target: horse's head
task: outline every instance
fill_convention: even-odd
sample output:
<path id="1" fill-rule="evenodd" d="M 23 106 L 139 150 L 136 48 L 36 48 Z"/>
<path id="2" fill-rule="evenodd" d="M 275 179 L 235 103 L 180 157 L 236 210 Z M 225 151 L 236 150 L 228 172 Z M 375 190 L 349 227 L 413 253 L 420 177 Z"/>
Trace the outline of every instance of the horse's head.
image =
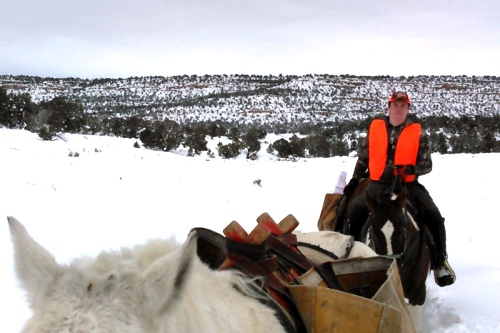
<path id="1" fill-rule="evenodd" d="M 95 333 L 130 332 L 161 332 L 159 319 L 173 309 L 173 304 L 180 299 L 196 254 L 196 238 L 194 233 L 181 248 L 172 240 L 168 242 L 152 241 L 133 251 L 124 249 L 121 253 L 115 252 L 103 253 L 94 260 L 80 259 L 69 265 L 60 265 L 50 253 L 30 237 L 23 225 L 14 218 L 8 217 L 14 247 L 16 272 L 22 287 L 26 292 L 34 315 L 24 327 L 23 332 L 28 333 L 66 333 L 89 332 Z"/>
<path id="2" fill-rule="evenodd" d="M 406 212 L 405 208 L 406 198 L 406 189 L 403 189 L 398 195 L 389 193 L 377 200 L 371 197 L 368 193 L 364 192 L 367 204 L 370 211 L 369 219 L 366 227 L 371 229 L 370 245 L 378 254 L 391 255 L 403 251 L 404 243 L 404 231 L 406 220 Z"/>
<path id="3" fill-rule="evenodd" d="M 427 239 L 418 224 L 407 200 L 407 190 L 405 186 L 399 194 L 382 196 L 380 199 L 372 198 L 365 191 L 365 197 L 370 213 L 368 221 L 362 231 L 362 240 L 380 255 L 390 255 L 398 261 L 405 296 L 411 305 L 421 305 L 425 302 L 426 292 L 425 282 L 430 268 L 430 260 Z"/>

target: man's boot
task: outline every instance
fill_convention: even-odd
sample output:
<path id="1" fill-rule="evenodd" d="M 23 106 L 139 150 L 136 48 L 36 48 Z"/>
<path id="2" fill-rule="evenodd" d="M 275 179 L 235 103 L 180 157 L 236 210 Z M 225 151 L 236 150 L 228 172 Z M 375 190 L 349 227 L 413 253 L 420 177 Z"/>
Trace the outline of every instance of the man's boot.
<path id="1" fill-rule="evenodd" d="M 435 246 L 435 267 L 433 267 L 434 272 L 434 276 L 436 284 L 441 287 L 447 286 L 452 284 L 456 281 L 456 277 L 455 273 L 449 264 L 447 259 L 446 246 L 446 233 L 444 225 L 444 217 L 441 222 L 437 225 L 435 229 L 438 235 L 434 234 Z"/>
<path id="2" fill-rule="evenodd" d="M 454 283 L 456 279 L 455 273 L 449 264 L 444 254 L 438 254 L 437 266 L 434 270 L 434 276 L 436 284 L 442 287 L 450 285 Z M 440 256 L 443 259 L 439 259 Z"/>

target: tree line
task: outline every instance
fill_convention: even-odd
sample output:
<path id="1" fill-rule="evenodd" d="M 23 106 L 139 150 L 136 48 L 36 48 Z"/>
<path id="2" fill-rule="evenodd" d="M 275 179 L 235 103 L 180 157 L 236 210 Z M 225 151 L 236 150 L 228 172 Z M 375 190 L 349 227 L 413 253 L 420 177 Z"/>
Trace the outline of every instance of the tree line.
<path id="1" fill-rule="evenodd" d="M 13 94 L 0 87 L 0 124 L 9 128 L 25 129 L 36 133 L 44 140 L 53 140 L 62 133 L 98 134 L 137 139 L 148 149 L 169 151 L 182 146 L 188 149 L 188 155 L 193 156 L 207 150 L 209 157 L 215 154 L 207 148 L 207 138 L 226 137 L 231 141 L 225 144 L 219 143 L 217 147 L 218 154 L 225 158 L 233 158 L 245 152 L 247 159 L 255 159 L 268 133 L 295 133 L 287 139 L 283 138 L 267 144 L 267 151 L 283 158 L 294 157 L 320 157 L 345 156 L 355 151 L 373 116 L 360 121 L 352 121 L 348 120 L 313 124 L 280 124 L 276 128 L 272 124 L 250 125 L 219 120 L 181 124 L 168 119 L 160 120 L 150 120 L 137 116 L 117 117 L 112 114 L 90 114 L 85 112 L 81 104 L 69 101 L 64 97 L 55 97 L 51 100 L 33 103 L 29 94 Z M 500 115 L 491 116 L 463 116 L 459 117 L 429 116 L 420 119 L 429 134 L 429 141 L 432 151 L 443 154 L 450 153 L 479 153 L 500 152 Z M 141 147 L 137 140 L 135 147 Z"/>

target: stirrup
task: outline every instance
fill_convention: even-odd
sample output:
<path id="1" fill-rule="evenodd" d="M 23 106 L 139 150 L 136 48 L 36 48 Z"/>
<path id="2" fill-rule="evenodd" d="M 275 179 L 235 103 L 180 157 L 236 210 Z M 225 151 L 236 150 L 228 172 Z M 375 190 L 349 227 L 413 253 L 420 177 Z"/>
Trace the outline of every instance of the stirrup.
<path id="1" fill-rule="evenodd" d="M 443 287 L 453 284 L 456 280 L 456 276 L 455 273 L 451 267 L 446 259 L 445 259 L 442 265 L 437 265 L 439 266 L 434 269 L 434 275 L 435 281 L 438 286 Z"/>

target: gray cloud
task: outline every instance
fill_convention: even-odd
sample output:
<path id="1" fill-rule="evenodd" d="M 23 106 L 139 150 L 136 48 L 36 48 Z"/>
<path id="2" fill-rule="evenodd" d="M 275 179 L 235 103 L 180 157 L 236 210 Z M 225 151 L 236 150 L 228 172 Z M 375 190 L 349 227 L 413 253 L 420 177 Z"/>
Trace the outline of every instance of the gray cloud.
<path id="1" fill-rule="evenodd" d="M 0 14 L 0 74 L 18 74 L 61 77 L 123 77 L 141 75 L 220 74 L 244 73 L 251 74 L 299 74 L 316 73 L 374 75 L 416 75 L 420 74 L 451 75 L 500 75 L 500 4 L 497 0 L 461 1 L 428 0 L 414 1 L 275 0 L 215 0 L 211 1 L 123 0 L 32 1 L 20 0 L 8 2 L 4 0 Z"/>

